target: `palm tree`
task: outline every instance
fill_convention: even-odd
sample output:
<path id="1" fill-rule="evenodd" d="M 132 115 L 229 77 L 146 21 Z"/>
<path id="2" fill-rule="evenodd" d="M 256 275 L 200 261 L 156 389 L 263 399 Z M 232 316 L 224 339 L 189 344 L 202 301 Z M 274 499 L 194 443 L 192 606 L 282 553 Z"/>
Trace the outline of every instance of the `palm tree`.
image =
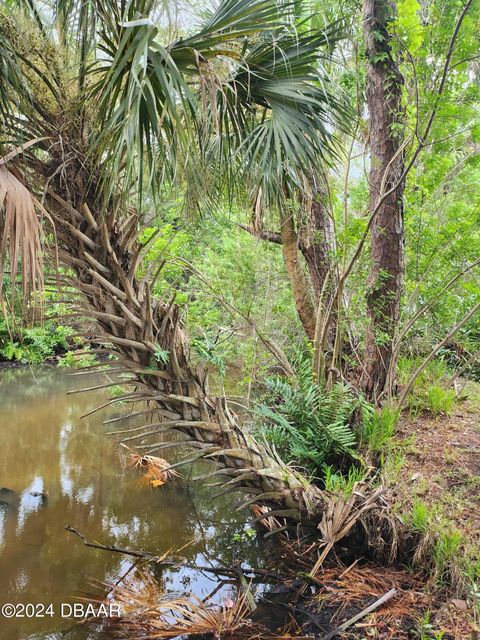
<path id="1" fill-rule="evenodd" d="M 341 35 L 341 25 L 328 26 L 321 32 L 303 32 L 294 25 L 297 5 L 273 0 L 224 0 L 197 31 L 183 38 L 169 39 L 170 26 L 158 27 L 158 7 L 154 0 L 98 0 L 92 3 L 60 0 L 43 13 L 29 0 L 8 12 L 4 7 L 0 13 L 0 44 L 15 63 L 15 74 L 2 66 L 0 142 L 4 157 L 0 165 L 0 195 L 3 269 L 8 254 L 13 275 L 21 252 L 24 280 L 39 287 L 37 254 L 41 240 L 38 214 L 50 217 L 55 228 L 43 223 L 43 243 L 64 267 L 61 284 L 74 288 L 72 312 L 96 319 L 97 331 L 93 341 L 116 353 L 115 369 L 131 373 L 132 392 L 123 396 L 125 402 L 150 401 L 148 413 L 155 417 L 158 433 L 180 432 L 185 445 L 198 450 L 192 458 L 207 457 L 221 464 L 221 473 L 232 477 L 227 490 L 243 488 L 270 505 L 277 505 L 281 515 L 299 518 L 305 510 L 322 512 L 323 496 L 244 430 L 224 399 L 209 395 L 206 371 L 190 367 L 188 341 L 182 325 L 180 308 L 171 300 L 153 300 L 149 278 L 137 276 L 146 247 L 138 241 L 147 194 L 154 198 L 181 176 L 213 166 L 217 184 L 234 179 L 262 193 L 266 203 L 278 206 L 283 195 L 299 189 L 314 166 L 333 152 L 332 122 L 343 115 L 342 102 L 318 73 L 320 60 L 330 56 L 332 46 Z"/>

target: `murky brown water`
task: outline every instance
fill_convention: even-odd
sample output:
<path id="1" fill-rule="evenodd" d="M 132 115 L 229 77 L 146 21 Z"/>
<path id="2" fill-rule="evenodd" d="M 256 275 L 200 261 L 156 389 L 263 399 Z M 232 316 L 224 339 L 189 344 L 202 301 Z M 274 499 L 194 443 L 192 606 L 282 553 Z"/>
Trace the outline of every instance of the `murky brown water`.
<path id="1" fill-rule="evenodd" d="M 90 540 L 162 554 L 194 541 L 181 552 L 182 557 L 204 565 L 218 558 L 228 564 L 237 558 L 258 560 L 259 553 L 254 542 L 243 535 L 244 521 L 234 515 L 231 496 L 223 500 L 212 500 L 212 490 L 190 485 L 184 480 L 177 486 L 149 489 L 139 486 L 136 472 L 123 469 L 119 452 L 112 438 L 104 434 L 113 427 L 101 422 L 113 414 L 102 411 L 81 420 L 81 415 L 110 398 L 104 390 L 77 395 L 67 395 L 68 390 L 105 382 L 99 375 L 68 377 L 65 370 L 50 368 L 0 369 L 0 489 L 0 547 L 0 603 L 53 604 L 54 617 L 11 619 L 0 618 L 0 640 L 43 640 L 101 638 L 100 632 L 87 629 L 59 616 L 60 604 L 76 602 L 75 597 L 91 590 L 92 581 L 110 582 L 118 580 L 132 565 L 133 560 L 127 556 L 85 547 L 80 539 L 65 530 L 67 523 L 81 532 Z M 206 595 L 214 588 L 213 577 L 187 569 L 165 571 L 161 577 L 167 589 Z"/>

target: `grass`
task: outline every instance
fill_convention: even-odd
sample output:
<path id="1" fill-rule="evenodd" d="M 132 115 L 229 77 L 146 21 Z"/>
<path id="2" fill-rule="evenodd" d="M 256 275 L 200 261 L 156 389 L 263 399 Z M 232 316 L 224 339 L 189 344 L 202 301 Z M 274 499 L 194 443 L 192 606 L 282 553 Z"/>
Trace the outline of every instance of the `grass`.
<path id="1" fill-rule="evenodd" d="M 477 620 L 480 616 L 477 594 L 480 583 L 480 549 L 478 532 L 479 512 L 478 490 L 480 486 L 476 460 L 474 453 L 480 442 L 478 435 L 478 407 L 475 403 L 480 386 L 468 383 L 468 399 L 457 405 L 455 420 L 446 416 L 432 420 L 430 409 L 424 417 L 418 416 L 411 422 L 406 414 L 402 423 L 402 432 L 406 437 L 400 441 L 394 439 L 384 451 L 384 476 L 394 498 L 394 508 L 406 527 L 401 537 L 406 541 L 405 548 L 413 568 L 428 575 L 432 589 L 475 603 Z M 444 365 L 436 365 L 435 372 L 439 375 L 445 371 Z M 403 451 L 403 465 L 398 464 L 398 451 Z M 465 615 L 471 615 L 471 607 Z"/>
<path id="2" fill-rule="evenodd" d="M 473 545 L 467 545 L 467 535 L 457 527 L 452 524 L 451 519 L 446 516 L 440 503 L 429 504 L 417 497 L 414 497 L 411 511 L 403 515 L 403 520 L 407 531 L 416 535 L 414 562 L 414 567 L 429 574 L 435 585 L 452 589 L 459 595 L 466 596 L 470 589 L 476 589 L 480 575 L 480 557 L 478 548 Z"/>
<path id="3" fill-rule="evenodd" d="M 411 530 L 417 533 L 426 534 L 435 516 L 435 510 L 430 507 L 422 500 L 417 497 L 414 497 L 412 511 L 408 518 L 407 522 Z"/>
<path id="4" fill-rule="evenodd" d="M 367 471 L 363 466 L 357 467 L 352 465 L 348 470 L 348 473 L 344 475 L 337 471 L 330 465 L 323 465 L 324 477 L 324 485 L 326 490 L 332 493 L 341 494 L 345 497 L 347 497 L 351 494 L 355 484 L 364 480 L 366 475 Z"/>
<path id="5" fill-rule="evenodd" d="M 456 571 L 463 554 L 462 551 L 464 544 L 463 534 L 456 528 L 449 530 L 444 530 L 439 532 L 433 551 L 433 557 L 436 577 L 439 582 L 448 584 L 451 579 L 452 571 Z"/>
<path id="6" fill-rule="evenodd" d="M 436 630 L 434 625 L 431 620 L 432 616 L 431 611 L 427 610 L 420 620 L 417 631 L 415 631 L 416 637 L 420 640 L 443 640 L 445 633 L 443 630 Z"/>
<path id="7" fill-rule="evenodd" d="M 455 407 L 456 397 L 456 391 L 447 386 L 447 381 L 451 374 L 448 370 L 447 364 L 443 359 L 439 358 L 429 363 L 425 370 L 418 376 L 407 399 L 407 404 L 411 417 L 415 417 L 427 412 L 435 416 L 450 415 Z M 413 373 L 421 363 L 421 358 L 411 358 L 401 357 L 398 362 L 398 379 L 400 385 L 405 385 Z"/>
<path id="8" fill-rule="evenodd" d="M 364 402 L 362 406 L 361 434 L 360 439 L 361 445 L 365 446 L 370 453 L 376 454 L 383 450 L 390 442 L 394 435 L 400 414 L 397 408 L 387 406 L 380 409 L 376 409 Z"/>

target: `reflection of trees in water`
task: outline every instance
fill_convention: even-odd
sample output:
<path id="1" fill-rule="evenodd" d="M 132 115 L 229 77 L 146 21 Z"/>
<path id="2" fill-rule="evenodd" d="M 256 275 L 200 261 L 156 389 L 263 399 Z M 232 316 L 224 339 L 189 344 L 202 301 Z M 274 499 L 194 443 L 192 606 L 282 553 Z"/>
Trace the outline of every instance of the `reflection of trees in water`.
<path id="1" fill-rule="evenodd" d="M 54 379 L 58 379 L 55 369 L 44 366 L 40 368 L 31 366 L 25 367 L 14 367 L 10 368 L 2 368 L 0 371 L 0 389 L 2 393 L 2 407 L 7 408 L 15 406 L 19 395 L 25 398 L 33 397 L 37 399 L 43 396 L 51 395 Z M 14 391 L 21 385 L 20 393 Z"/>
<path id="2" fill-rule="evenodd" d="M 132 560 L 121 555 L 88 548 L 64 529 L 65 524 L 72 525 L 90 540 L 129 548 L 146 550 L 159 555 L 176 550 L 190 542 L 178 555 L 193 563 L 204 564 L 220 562 L 227 565 L 240 561 L 259 566 L 259 550 L 256 542 L 242 535 L 246 518 L 245 512 L 236 514 L 232 507 L 233 502 L 241 503 L 245 496 L 232 494 L 214 500 L 213 496 L 218 489 L 190 482 L 189 476 L 207 473 L 214 468 L 203 463 L 190 470 L 180 468 L 184 479 L 156 490 L 138 485 L 138 475 L 131 471 L 124 473 L 113 440 L 104 436 L 107 429 L 100 424 L 114 412 L 103 411 L 81 420 L 82 415 L 104 402 L 107 396 L 102 392 L 66 396 L 66 390 L 94 385 L 99 378 L 94 376 L 67 378 L 62 370 L 48 370 L 37 372 L 34 379 L 28 369 L 0 371 L 1 386 L 0 409 L 2 417 L 3 473 L 0 483 L 24 495 L 35 479 L 38 487 L 48 492 L 47 501 L 18 500 L 4 516 L 4 538 L 0 553 L 1 576 L 0 600 L 8 601 L 9 593 L 25 601 L 38 602 L 60 602 L 89 588 L 89 580 L 115 581 L 131 566 Z M 182 580 L 197 592 L 205 581 L 203 576 L 184 570 L 164 570 L 153 565 L 154 576 L 168 588 L 180 589 Z M 129 428 L 142 423 L 141 417 L 128 423 Z M 54 628 L 54 623 L 46 619 L 44 628 Z"/>
<path id="3" fill-rule="evenodd" d="M 193 509 L 197 523 L 205 541 L 204 554 L 205 558 L 229 566 L 239 563 L 257 567 L 261 566 L 262 558 L 257 540 L 249 536 L 247 530 L 252 528 L 249 522 L 252 518 L 248 510 L 236 511 L 234 506 L 240 506 L 245 499 L 244 493 L 234 493 L 214 498 L 219 489 L 206 487 L 202 482 L 202 485 L 196 485 L 192 495 Z M 213 481 L 219 480 L 217 476 Z"/>

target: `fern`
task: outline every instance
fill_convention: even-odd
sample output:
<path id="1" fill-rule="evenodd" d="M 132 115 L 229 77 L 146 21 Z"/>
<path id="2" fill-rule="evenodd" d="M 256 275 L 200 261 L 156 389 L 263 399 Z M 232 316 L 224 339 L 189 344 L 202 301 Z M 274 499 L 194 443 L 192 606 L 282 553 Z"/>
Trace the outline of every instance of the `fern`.
<path id="1" fill-rule="evenodd" d="M 268 442 L 275 444 L 280 453 L 315 473 L 319 470 L 328 458 L 336 454 L 353 454 L 356 443 L 356 438 L 350 425 L 352 421 L 353 414 L 358 405 L 358 400 L 347 385 L 338 382 L 330 391 L 323 390 L 316 382 L 311 371 L 311 363 L 309 358 L 297 358 L 295 365 L 296 376 L 293 381 L 278 377 L 266 379 L 267 394 L 264 400 L 255 410 L 257 428 Z"/>
<path id="2" fill-rule="evenodd" d="M 15 360 L 37 364 L 41 363 L 59 351 L 65 351 L 69 348 L 68 339 L 74 331 L 69 327 L 46 322 L 45 326 L 29 327 L 19 327 L 14 335 L 10 335 L 7 325 L 4 321 L 0 321 L 0 359 Z"/>

